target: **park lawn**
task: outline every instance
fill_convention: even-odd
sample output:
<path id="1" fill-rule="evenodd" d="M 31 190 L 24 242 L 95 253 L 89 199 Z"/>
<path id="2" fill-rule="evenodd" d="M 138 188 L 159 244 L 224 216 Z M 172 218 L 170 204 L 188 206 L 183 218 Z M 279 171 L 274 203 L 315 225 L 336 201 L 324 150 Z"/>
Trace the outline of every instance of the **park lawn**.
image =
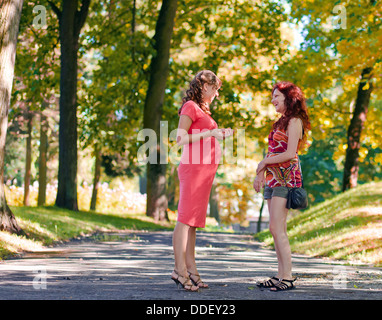
<path id="1" fill-rule="evenodd" d="M 382 267 L 382 182 L 372 182 L 347 191 L 299 213 L 292 212 L 292 216 L 288 221 L 288 234 L 292 252 L 304 254 L 314 257 L 327 257 L 332 259 L 347 260 L 350 264 L 359 263 Z M 273 246 L 273 241 L 268 229 L 254 236 L 267 245 Z"/>
<path id="2" fill-rule="evenodd" d="M 51 206 L 53 207 L 11 207 L 18 223 L 25 233 L 22 237 L 6 232 L 0 232 L 0 260 L 24 251 L 38 251 L 45 247 L 61 241 L 66 241 L 74 238 L 92 234 L 98 231 L 137 230 L 169 230 L 172 223 L 166 223 L 158 224 L 148 217 L 132 218 L 122 214 L 120 215 L 105 214 L 96 212 L 86 212 L 82 211 L 76 212 Z"/>

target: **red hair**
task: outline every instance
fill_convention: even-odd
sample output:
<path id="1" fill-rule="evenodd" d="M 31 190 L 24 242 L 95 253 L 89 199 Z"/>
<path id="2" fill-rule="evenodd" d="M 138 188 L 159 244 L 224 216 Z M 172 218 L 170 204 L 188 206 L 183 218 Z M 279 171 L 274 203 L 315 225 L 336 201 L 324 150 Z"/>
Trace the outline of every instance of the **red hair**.
<path id="1" fill-rule="evenodd" d="M 303 138 L 304 144 L 306 140 L 306 135 L 307 131 L 309 131 L 311 127 L 308 114 L 305 97 L 301 89 L 293 83 L 285 81 L 283 81 L 275 84 L 272 90 L 272 95 L 277 88 L 285 97 L 284 104 L 286 108 L 285 112 L 280 119 L 273 124 L 273 129 L 278 129 L 287 130 L 290 119 L 294 118 L 298 118 L 302 120 L 304 133 Z"/>

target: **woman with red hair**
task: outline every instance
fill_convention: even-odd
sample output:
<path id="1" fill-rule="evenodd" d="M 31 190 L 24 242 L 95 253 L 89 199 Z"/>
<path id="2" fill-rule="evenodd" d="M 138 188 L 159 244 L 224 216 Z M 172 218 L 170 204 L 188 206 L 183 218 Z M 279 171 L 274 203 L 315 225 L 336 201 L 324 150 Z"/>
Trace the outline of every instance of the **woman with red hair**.
<path id="1" fill-rule="evenodd" d="M 289 188 L 302 187 L 302 179 L 301 168 L 299 164 L 298 151 L 302 147 L 306 140 L 306 133 L 310 128 L 310 124 L 304 95 L 300 88 L 289 82 L 279 82 L 273 87 L 272 94 L 272 104 L 275 106 L 276 112 L 281 114 L 281 117 L 273 124 L 273 128 L 268 137 L 268 152 L 266 156 L 259 164 L 257 170 L 257 175 L 254 182 L 254 188 L 258 193 L 265 184 L 264 193 L 264 199 L 267 200 L 270 217 L 269 226 L 270 231 L 273 237 L 278 261 L 278 271 L 277 275 L 257 284 L 261 288 L 269 288 L 273 291 L 289 290 L 294 288 L 293 282 L 297 279 L 292 277 L 291 251 L 287 234 L 287 218 L 288 210 L 286 206 Z"/>

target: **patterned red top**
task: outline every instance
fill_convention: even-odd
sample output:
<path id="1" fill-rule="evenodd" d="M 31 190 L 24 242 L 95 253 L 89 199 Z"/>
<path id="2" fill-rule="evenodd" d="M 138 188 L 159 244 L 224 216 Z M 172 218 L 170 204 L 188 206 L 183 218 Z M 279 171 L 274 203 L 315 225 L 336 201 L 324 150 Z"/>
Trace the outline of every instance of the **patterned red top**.
<path id="1" fill-rule="evenodd" d="M 293 187 L 302 187 L 301 173 L 298 162 L 298 157 L 297 152 L 300 146 L 301 140 L 299 140 L 298 146 L 296 152 L 295 158 L 285 162 L 267 165 L 266 176 L 266 183 L 270 188 L 282 186 Z M 271 131 L 268 137 L 268 153 L 266 157 L 271 157 L 287 151 L 288 140 L 288 136 L 284 130 L 276 129 Z M 285 178 L 285 182 L 281 172 L 283 172 Z"/>

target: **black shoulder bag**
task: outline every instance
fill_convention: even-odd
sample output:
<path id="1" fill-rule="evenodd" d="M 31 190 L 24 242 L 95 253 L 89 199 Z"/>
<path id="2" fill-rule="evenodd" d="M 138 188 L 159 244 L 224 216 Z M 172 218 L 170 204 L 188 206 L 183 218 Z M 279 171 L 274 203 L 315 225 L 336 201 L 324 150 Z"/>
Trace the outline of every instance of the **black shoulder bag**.
<path id="1" fill-rule="evenodd" d="M 308 199 L 306 190 L 304 189 L 302 172 L 300 162 L 298 157 L 299 166 L 301 174 L 302 186 L 301 188 L 293 187 L 295 188 L 287 188 L 289 189 L 287 201 L 286 208 L 291 209 L 289 208 L 296 209 L 303 209 L 307 208 L 308 204 Z M 287 185 L 284 175 L 283 170 L 280 169 L 281 172 L 283 176 L 285 184 L 286 187 Z"/>

